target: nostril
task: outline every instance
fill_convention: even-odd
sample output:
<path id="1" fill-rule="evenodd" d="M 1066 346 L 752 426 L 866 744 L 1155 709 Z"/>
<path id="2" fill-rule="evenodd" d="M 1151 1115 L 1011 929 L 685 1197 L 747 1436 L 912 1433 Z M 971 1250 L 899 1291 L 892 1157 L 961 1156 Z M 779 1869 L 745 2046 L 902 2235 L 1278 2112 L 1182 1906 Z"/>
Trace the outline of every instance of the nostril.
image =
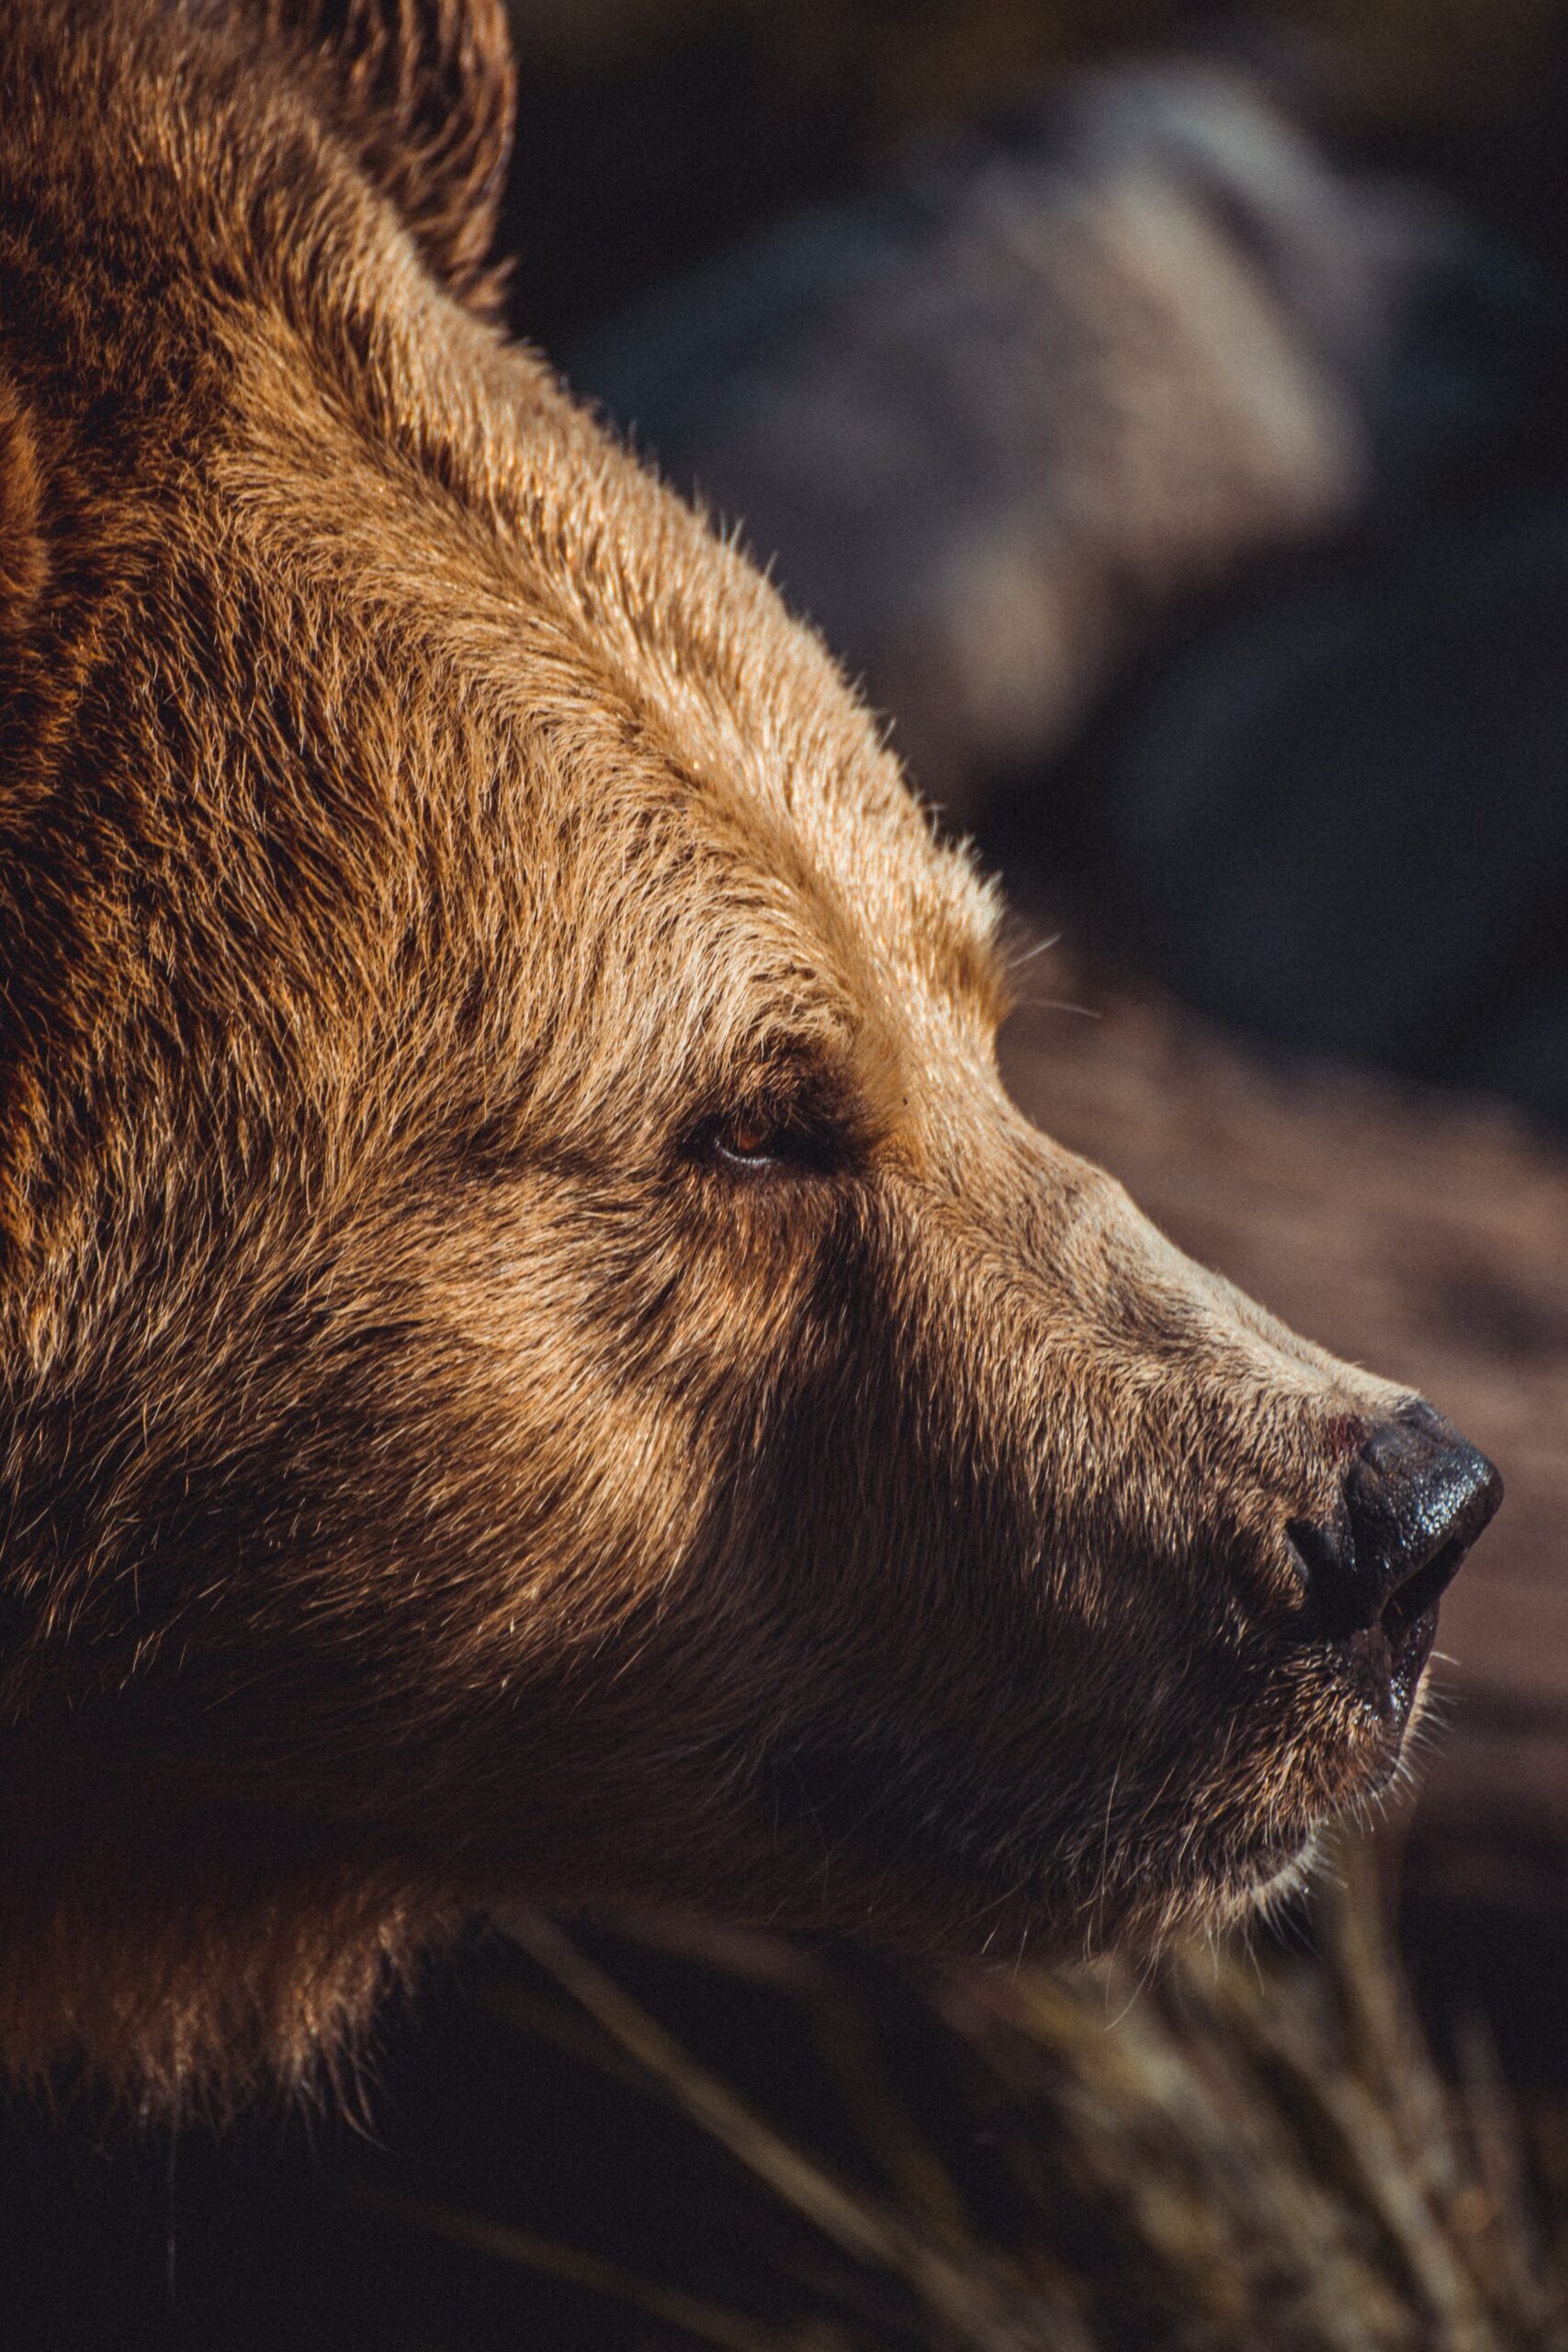
<path id="1" fill-rule="evenodd" d="M 1303 1564 L 1321 1630 L 1334 1639 L 1381 1624 L 1393 1645 L 1435 1606 L 1502 1498 L 1502 1480 L 1490 1462 L 1423 1402 L 1371 1433 L 1344 1480 L 1342 1506 L 1328 1527 L 1293 1521 L 1288 1531 Z"/>
<path id="2" fill-rule="evenodd" d="M 1385 1587 L 1370 1561 L 1358 1555 L 1348 1512 L 1342 1505 L 1329 1524 L 1300 1520 L 1290 1521 L 1286 1530 L 1304 1576 L 1313 1632 L 1325 1639 L 1338 1640 L 1375 1622 Z"/>

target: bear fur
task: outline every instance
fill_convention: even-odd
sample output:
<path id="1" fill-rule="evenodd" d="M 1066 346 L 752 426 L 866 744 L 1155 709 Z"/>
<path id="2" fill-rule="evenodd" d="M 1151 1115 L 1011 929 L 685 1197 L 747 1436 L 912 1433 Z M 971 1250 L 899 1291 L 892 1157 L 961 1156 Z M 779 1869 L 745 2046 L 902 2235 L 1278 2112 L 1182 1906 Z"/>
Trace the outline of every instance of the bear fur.
<path id="1" fill-rule="evenodd" d="M 933 829 L 832 660 L 739 553 L 637 466 L 497 324 L 490 243 L 513 86 L 499 0 L 15 0 L 0 37 L 0 2047 L 11 2066 L 172 2103 L 330 2068 L 394 1976 L 468 1915 L 504 1901 L 682 1905 L 932 1949 L 1064 1950 L 1223 1919 L 1296 1867 L 1319 1825 L 1393 1770 L 1404 1724 L 1312 1630 L 1288 1528 L 1334 1514 L 1347 1460 L 1408 1392 L 1333 1361 L 1167 1244 L 1111 1180 L 1027 1125 L 1001 1091 L 992 1047 L 1009 991 L 995 895 Z"/>

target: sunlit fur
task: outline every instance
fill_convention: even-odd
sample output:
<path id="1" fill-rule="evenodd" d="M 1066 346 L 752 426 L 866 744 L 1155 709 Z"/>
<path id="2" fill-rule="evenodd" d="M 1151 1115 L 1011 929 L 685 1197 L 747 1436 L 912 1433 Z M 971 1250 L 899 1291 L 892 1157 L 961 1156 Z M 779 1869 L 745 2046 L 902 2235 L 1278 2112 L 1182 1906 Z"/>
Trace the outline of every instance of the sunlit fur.
<path id="1" fill-rule="evenodd" d="M 1305 1345 L 1162 1240 L 1113 1182 L 1030 1128 L 999 1091 L 991 1044 L 1005 997 L 991 893 L 933 831 L 832 661 L 745 560 L 629 459 L 489 317 L 488 238 L 510 100 L 499 4 L 187 6 L 171 0 L 11 0 L 0 41 L 0 1448 L 4 1621 L 0 2040 L 12 2063 L 173 2103 L 331 2067 L 392 1976 L 478 1905 L 671 1903 L 929 1949 L 1075 1950 L 1230 1916 L 1390 1763 L 1388 1727 L 1308 1635 L 1284 1522 L 1331 1506 L 1347 1454 L 1398 1393 Z M 718 1147 L 736 1123 L 783 1140 L 750 1166 Z"/>

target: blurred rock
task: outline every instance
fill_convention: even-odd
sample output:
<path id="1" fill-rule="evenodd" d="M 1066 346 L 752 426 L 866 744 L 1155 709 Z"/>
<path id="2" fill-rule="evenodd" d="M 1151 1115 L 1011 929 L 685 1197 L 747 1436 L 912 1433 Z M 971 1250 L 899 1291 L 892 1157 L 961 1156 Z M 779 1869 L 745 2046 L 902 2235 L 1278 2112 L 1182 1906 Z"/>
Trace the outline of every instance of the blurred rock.
<path id="1" fill-rule="evenodd" d="M 577 354 L 570 370 L 662 463 L 732 517 L 891 711 L 917 776 L 964 820 L 988 778 L 1046 760 L 1067 740 L 1113 672 L 1169 603 L 1267 548 L 1318 537 L 1356 511 L 1371 487 L 1374 416 L 1421 299 L 1457 266 L 1464 233 L 1443 208 L 1401 184 L 1349 176 L 1332 167 L 1257 85 L 1234 69 L 1193 63 L 1117 71 L 1086 79 L 1035 111 L 1008 144 L 979 142 L 915 171 L 878 203 L 816 214 L 750 244 Z M 1401 441 L 1434 425 L 1430 418 L 1402 420 Z"/>
<path id="2" fill-rule="evenodd" d="M 1220 612 L 1128 690 L 1081 757 L 1072 791 L 1081 814 L 1078 862 L 1114 876 L 1145 946 L 1190 1000 L 1213 1015 L 1285 1044 L 1378 1061 L 1439 1081 L 1506 1091 L 1545 1120 L 1568 1127 L 1568 501 L 1422 519 L 1401 534 L 1373 533 Z"/>
<path id="3" fill-rule="evenodd" d="M 1556 293 L 1452 207 L 1402 178 L 1341 165 L 1253 77 L 1234 65 L 1191 62 L 1107 70 L 1073 83 L 1015 128 L 915 165 L 879 199 L 803 216 L 639 310 L 574 355 L 571 376 L 744 533 L 887 711 L 917 779 L 960 827 L 977 827 L 1011 862 L 1088 882 L 1092 901 L 1202 1008 L 1283 1042 L 1370 1056 L 1424 1075 L 1510 1090 L 1544 1118 L 1567 1119 L 1568 810 L 1561 772 L 1568 738 L 1568 556 L 1561 423 L 1568 335 Z"/>

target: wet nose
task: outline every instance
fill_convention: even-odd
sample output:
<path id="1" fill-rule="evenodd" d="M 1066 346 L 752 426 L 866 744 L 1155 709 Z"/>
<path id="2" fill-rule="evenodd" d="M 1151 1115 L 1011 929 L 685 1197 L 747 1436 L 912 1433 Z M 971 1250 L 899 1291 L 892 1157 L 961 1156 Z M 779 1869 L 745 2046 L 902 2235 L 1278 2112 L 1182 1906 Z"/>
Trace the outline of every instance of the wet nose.
<path id="1" fill-rule="evenodd" d="M 1502 1482 L 1494 1465 L 1430 1407 L 1417 1402 L 1371 1432 L 1344 1478 L 1342 1507 L 1329 1525 L 1296 1521 L 1289 1530 L 1306 1572 L 1310 1599 L 1324 1635 L 1335 1640 L 1380 1624 L 1393 1642 L 1433 1608 L 1502 1500 Z"/>

